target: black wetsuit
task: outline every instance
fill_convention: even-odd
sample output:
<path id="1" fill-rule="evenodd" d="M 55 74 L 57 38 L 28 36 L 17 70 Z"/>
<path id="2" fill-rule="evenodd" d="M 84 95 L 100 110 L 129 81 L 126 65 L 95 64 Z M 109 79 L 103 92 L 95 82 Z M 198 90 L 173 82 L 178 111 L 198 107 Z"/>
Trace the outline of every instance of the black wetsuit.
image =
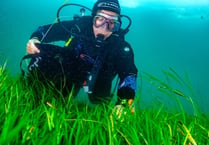
<path id="1" fill-rule="evenodd" d="M 117 93 L 118 97 L 122 99 L 133 99 L 135 95 L 136 87 L 136 83 L 137 69 L 134 63 L 134 55 L 131 46 L 124 40 L 123 36 L 119 36 L 117 33 L 113 33 L 110 37 L 106 39 L 103 47 L 99 48 L 95 47 L 95 38 L 93 32 L 93 28 L 92 17 L 87 16 L 75 21 L 66 21 L 61 23 L 57 23 L 53 25 L 51 29 L 49 30 L 50 25 L 40 26 L 31 36 L 31 38 L 36 38 L 43 41 L 42 44 L 57 41 L 68 41 L 69 37 L 73 36 L 72 41 L 68 47 L 69 51 L 63 54 L 62 65 L 62 71 L 64 71 L 66 78 L 66 82 L 65 82 L 67 90 L 71 90 L 72 84 L 74 84 L 78 91 L 82 86 L 84 82 L 84 86 L 85 85 L 87 78 L 93 67 L 98 55 L 105 55 L 102 61 L 102 65 L 96 78 L 96 81 L 93 88 L 93 93 L 89 94 L 89 99 L 94 103 L 98 102 L 101 99 L 110 98 L 112 82 L 116 75 L 118 75 L 120 80 Z M 61 70 L 57 69 L 57 73 L 60 73 Z M 47 32 L 46 38 L 44 36 Z M 46 72 L 49 74 L 51 72 Z"/>

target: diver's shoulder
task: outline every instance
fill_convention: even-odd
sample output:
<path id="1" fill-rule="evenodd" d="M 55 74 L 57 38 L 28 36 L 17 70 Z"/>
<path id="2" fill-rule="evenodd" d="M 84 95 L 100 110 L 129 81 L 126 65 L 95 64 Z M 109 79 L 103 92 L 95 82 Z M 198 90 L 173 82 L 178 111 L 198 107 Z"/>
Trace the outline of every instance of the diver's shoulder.
<path id="1" fill-rule="evenodd" d="M 124 56 L 133 55 L 133 50 L 131 44 L 126 40 L 124 35 L 114 34 L 113 33 L 114 38 L 112 39 L 112 43 L 114 43 L 115 49 L 115 51 L 117 52 L 117 56 L 118 55 Z"/>

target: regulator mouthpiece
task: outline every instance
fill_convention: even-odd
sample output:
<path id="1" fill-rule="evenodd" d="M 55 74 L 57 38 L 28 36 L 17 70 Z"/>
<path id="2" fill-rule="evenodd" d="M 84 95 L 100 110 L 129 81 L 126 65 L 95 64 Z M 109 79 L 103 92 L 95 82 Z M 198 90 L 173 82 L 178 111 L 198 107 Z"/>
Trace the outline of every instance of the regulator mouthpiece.
<path id="1" fill-rule="evenodd" d="M 98 34 L 95 40 L 95 46 L 98 48 L 100 48 L 104 46 L 104 35 L 100 34 Z"/>

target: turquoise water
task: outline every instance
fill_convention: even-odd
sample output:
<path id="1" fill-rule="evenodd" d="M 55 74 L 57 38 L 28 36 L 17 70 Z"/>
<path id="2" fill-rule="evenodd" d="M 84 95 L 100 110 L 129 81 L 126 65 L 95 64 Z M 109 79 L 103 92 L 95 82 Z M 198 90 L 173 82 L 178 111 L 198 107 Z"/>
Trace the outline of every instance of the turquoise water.
<path id="1" fill-rule="evenodd" d="M 140 71 L 141 72 L 145 72 L 164 78 L 162 74 L 162 70 L 167 70 L 171 67 L 182 76 L 185 71 L 188 72 L 194 90 L 197 96 L 197 100 L 205 112 L 209 112 L 208 106 L 209 104 L 209 96 L 208 92 L 209 86 L 209 29 L 209 5 L 203 6 L 182 6 L 157 3 L 146 3 L 133 8 L 128 8 L 122 5 L 122 13 L 131 16 L 133 23 L 131 28 L 126 38 L 131 43 L 135 53 L 136 64 Z M 1 28 L 0 35 L 1 39 L 0 54 L 0 60 L 1 66 L 7 59 L 7 68 L 11 70 L 11 74 L 16 75 L 20 73 L 19 64 L 21 57 L 24 56 L 26 44 L 30 35 L 39 25 L 51 23 L 55 20 L 57 9 L 65 2 L 61 0 L 52 1 L 48 0 L 32 0 L 28 1 L 24 0 L 2 0 L 0 7 L 0 24 Z M 146 82 L 143 82 L 142 91 L 141 104 L 150 106 L 148 104 L 157 98 L 153 95 L 149 87 L 146 87 Z M 72 0 L 71 2 L 83 4 L 91 8 L 94 4 L 91 2 L 87 2 Z M 159 101 L 163 103 L 163 99 Z"/>

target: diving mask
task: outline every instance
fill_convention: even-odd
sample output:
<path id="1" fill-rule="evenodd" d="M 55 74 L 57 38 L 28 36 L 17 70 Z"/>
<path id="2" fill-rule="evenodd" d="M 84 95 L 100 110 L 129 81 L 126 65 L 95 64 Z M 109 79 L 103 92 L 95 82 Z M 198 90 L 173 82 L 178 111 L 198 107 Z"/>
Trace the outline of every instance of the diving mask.
<path id="1" fill-rule="evenodd" d="M 110 32 L 114 32 L 119 30 L 121 25 L 121 23 L 119 21 L 119 17 L 117 16 L 113 16 L 103 13 L 100 12 L 94 17 L 93 22 L 94 26 L 97 28 L 101 27 L 105 25 L 107 25 L 106 27 Z"/>

